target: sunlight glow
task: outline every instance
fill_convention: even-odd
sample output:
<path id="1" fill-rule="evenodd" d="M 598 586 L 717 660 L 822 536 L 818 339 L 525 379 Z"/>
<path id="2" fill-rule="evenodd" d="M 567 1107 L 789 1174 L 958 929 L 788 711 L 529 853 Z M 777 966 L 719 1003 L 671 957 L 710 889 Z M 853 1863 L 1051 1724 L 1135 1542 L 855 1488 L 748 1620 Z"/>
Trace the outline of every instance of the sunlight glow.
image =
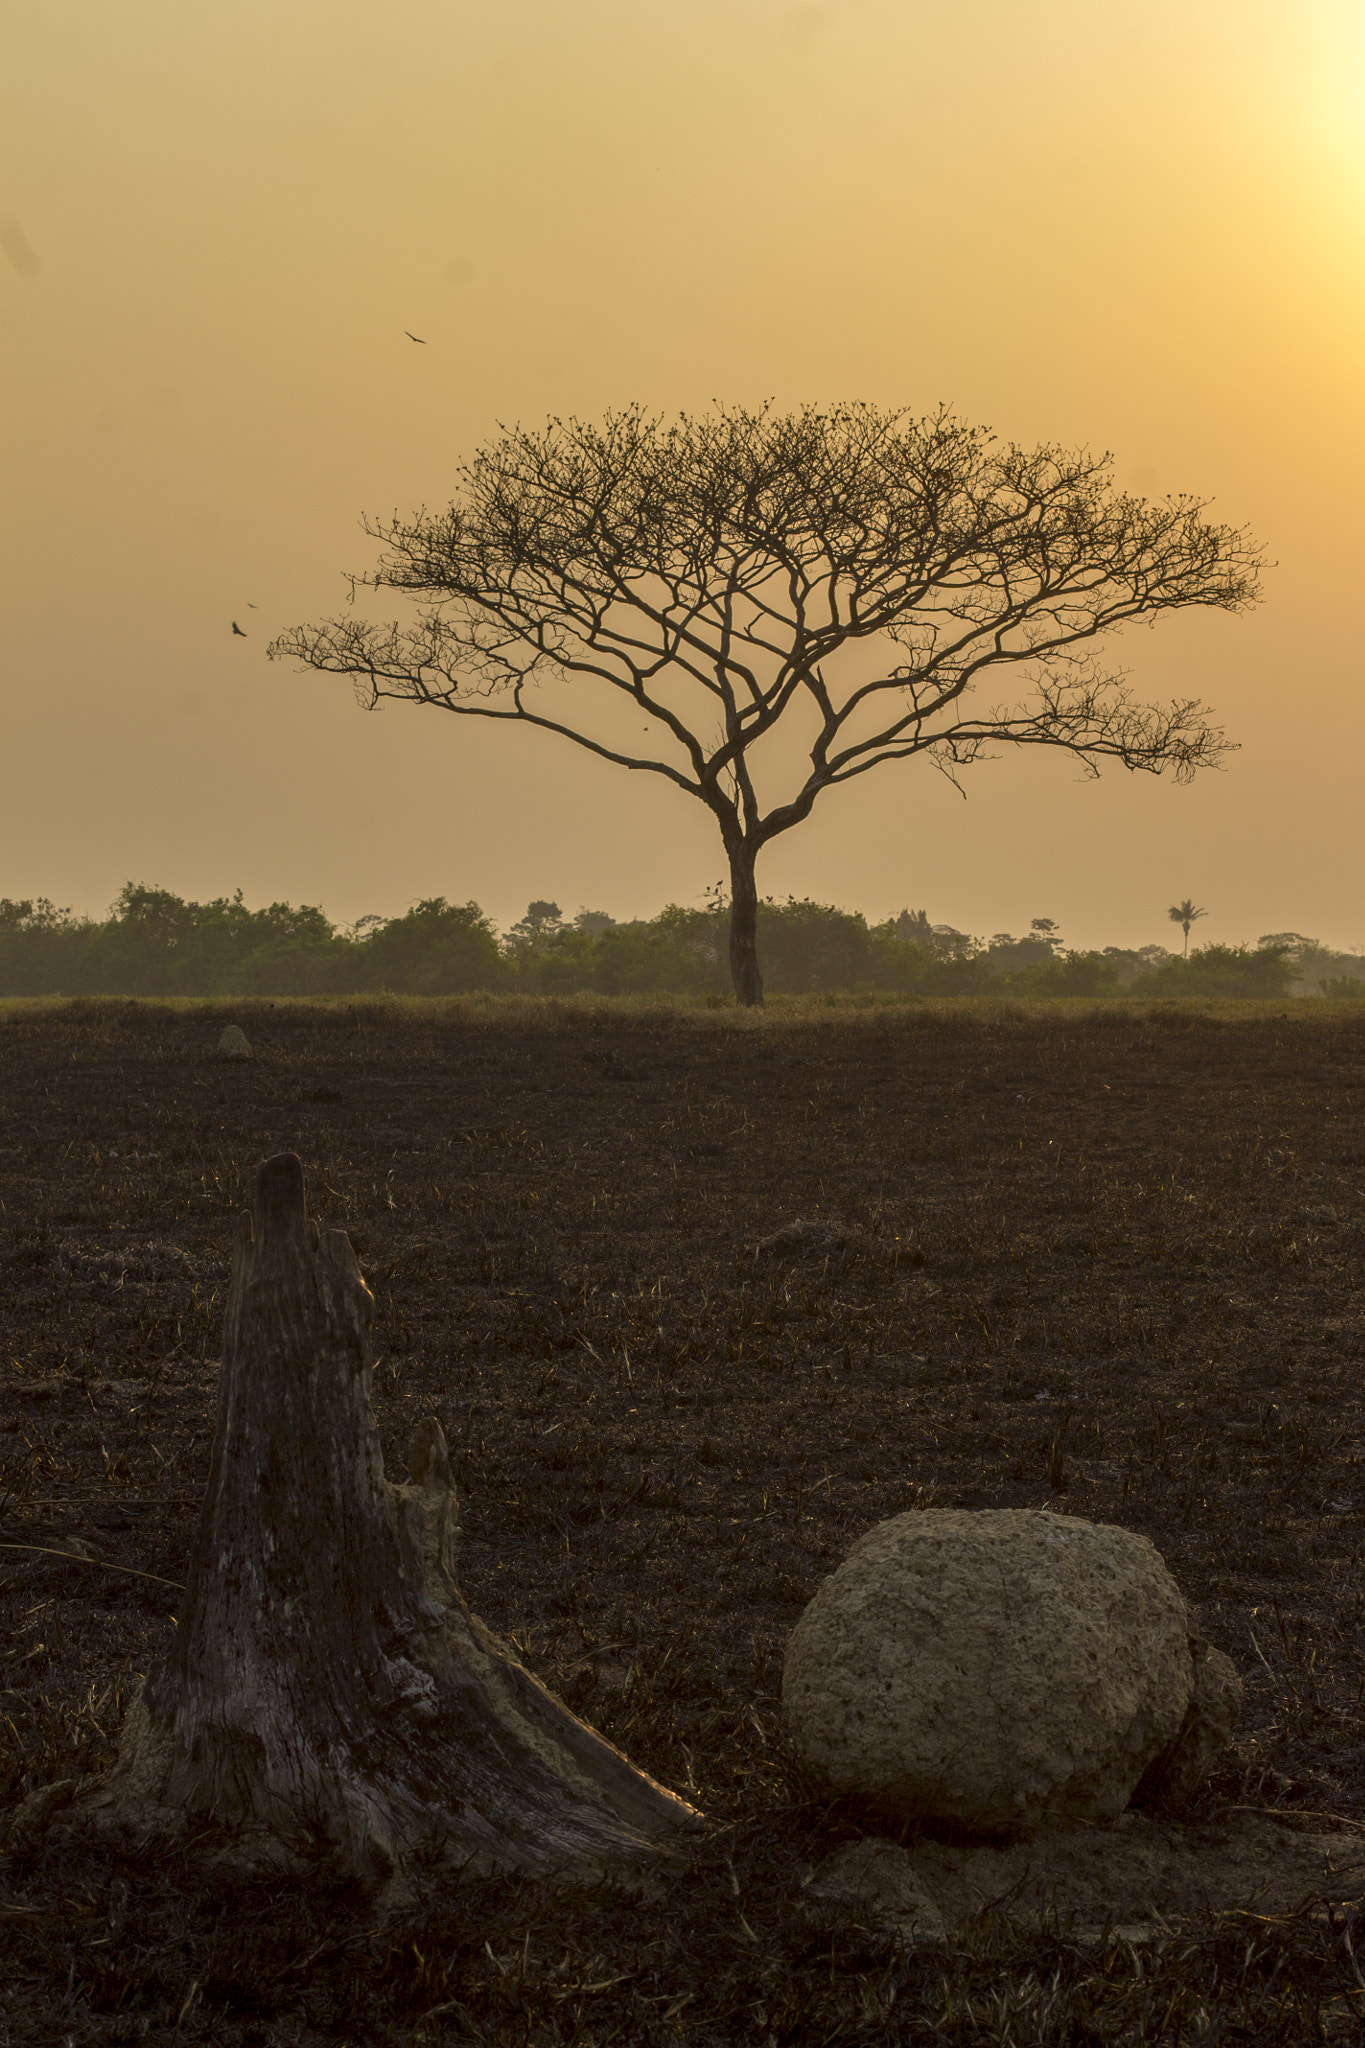
<path id="1" fill-rule="evenodd" d="M 1335 212 L 1342 199 L 1353 209 L 1365 207 L 1365 11 L 1352 0 L 1351 4 L 1331 7 L 1322 20 L 1304 109 L 1309 145 L 1324 164 L 1330 183 L 1326 196 L 1329 209 Z"/>

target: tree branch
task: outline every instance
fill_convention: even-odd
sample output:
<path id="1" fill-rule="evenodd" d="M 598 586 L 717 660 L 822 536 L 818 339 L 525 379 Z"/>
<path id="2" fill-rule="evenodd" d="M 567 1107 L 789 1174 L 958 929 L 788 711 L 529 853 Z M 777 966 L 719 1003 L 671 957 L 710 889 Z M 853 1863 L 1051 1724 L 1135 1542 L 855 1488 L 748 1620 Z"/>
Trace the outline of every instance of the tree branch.
<path id="1" fill-rule="evenodd" d="M 1113 489 L 1111 459 L 1082 450 L 1007 445 L 941 411 L 923 420 L 862 404 L 824 409 L 722 408 L 665 421 L 632 406 L 594 425 L 573 419 L 503 433 L 458 472 L 459 497 L 443 512 L 365 523 L 383 551 L 377 569 L 352 589 L 397 589 L 426 603 L 412 628 L 336 620 L 283 634 L 269 652 L 354 679 L 369 704 L 387 696 L 538 727 L 616 765 L 662 776 L 713 810 L 728 844 L 755 848 L 807 816 L 821 790 L 920 753 L 951 774 L 996 745 L 1060 747 L 1093 771 L 1104 760 L 1181 779 L 1218 760 L 1228 744 L 1196 699 L 1161 707 L 1137 702 L 1125 673 L 1101 671 L 1092 654 L 1105 633 L 1191 605 L 1240 612 L 1255 602 L 1261 559 L 1245 532 L 1206 520 L 1206 506 L 1188 496 L 1147 503 Z M 662 724 L 680 759 L 642 755 L 600 725 L 601 707 L 617 703 Z M 795 788 L 764 794 L 770 768 L 757 743 L 799 721 L 809 758 Z M 1027 701 L 972 716 L 965 701 L 992 670 L 1027 676 Z M 901 653 L 868 678 L 862 648 L 880 641 Z M 566 691 L 566 707 L 536 693 Z"/>

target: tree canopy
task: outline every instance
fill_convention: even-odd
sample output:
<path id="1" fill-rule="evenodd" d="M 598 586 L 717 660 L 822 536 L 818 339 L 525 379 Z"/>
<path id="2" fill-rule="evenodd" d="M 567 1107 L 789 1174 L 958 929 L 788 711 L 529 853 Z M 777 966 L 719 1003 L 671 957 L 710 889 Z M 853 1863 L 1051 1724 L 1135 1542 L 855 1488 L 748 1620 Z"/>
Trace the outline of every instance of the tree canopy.
<path id="1" fill-rule="evenodd" d="M 940 411 L 926 418 L 858 403 L 788 412 L 727 406 L 666 420 L 633 405 L 595 425 L 574 419 L 504 433 L 457 472 L 458 496 L 446 510 L 364 523 L 382 550 L 378 567 L 351 586 L 400 591 L 417 602 L 407 624 L 349 614 L 285 632 L 269 651 L 354 680 L 367 704 L 391 697 L 551 731 L 621 768 L 657 775 L 706 805 L 717 821 L 731 870 L 731 969 L 740 1001 L 760 1001 L 755 862 L 764 845 L 807 817 L 820 794 L 886 764 L 923 754 L 952 777 L 1001 744 L 1063 748 L 1093 771 L 1103 760 L 1186 779 L 1226 746 L 1198 699 L 1144 703 L 1097 648 L 1107 632 L 1189 605 L 1238 611 L 1254 599 L 1260 558 L 1245 531 L 1209 522 L 1193 497 L 1145 501 L 1115 489 L 1110 457 L 1048 445 L 1026 450 Z M 799 726 L 803 755 L 794 776 L 768 738 Z"/>

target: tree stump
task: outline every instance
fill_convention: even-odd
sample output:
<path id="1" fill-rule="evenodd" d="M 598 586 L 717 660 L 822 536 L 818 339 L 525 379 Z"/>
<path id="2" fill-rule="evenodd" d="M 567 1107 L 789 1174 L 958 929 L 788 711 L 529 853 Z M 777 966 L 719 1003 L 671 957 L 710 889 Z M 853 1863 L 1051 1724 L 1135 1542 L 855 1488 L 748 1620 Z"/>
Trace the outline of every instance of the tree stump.
<path id="1" fill-rule="evenodd" d="M 316 1864 L 401 1903 L 444 1868 L 595 1880 L 641 1874 L 675 1857 L 701 1816 L 644 1774 L 547 1691 L 469 1611 L 454 1576 L 458 1510 L 443 1433 L 433 1417 L 420 1425 L 408 1454 L 408 1483 L 385 1479 L 371 1404 L 371 1297 L 343 1231 L 320 1232 L 307 1214 L 301 1162 L 286 1153 L 258 1168 L 252 1214 L 241 1217 L 235 1243 L 211 1469 L 174 1648 L 147 1679 L 124 1724 L 118 1762 L 83 1803 L 103 1826 L 144 1843 L 209 1828 L 230 1867 L 264 1874 Z"/>

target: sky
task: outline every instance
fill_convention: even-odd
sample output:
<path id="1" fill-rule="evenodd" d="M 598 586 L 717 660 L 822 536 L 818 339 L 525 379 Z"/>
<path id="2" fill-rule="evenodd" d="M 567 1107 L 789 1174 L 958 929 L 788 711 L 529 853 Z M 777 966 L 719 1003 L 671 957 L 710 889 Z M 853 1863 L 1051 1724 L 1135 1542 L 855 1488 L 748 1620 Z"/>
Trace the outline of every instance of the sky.
<path id="1" fill-rule="evenodd" d="M 1210 517 L 1252 530 L 1271 564 L 1255 611 L 1180 615 L 1110 645 L 1144 697 L 1201 696 L 1239 749 L 1188 787 L 1112 769 L 1087 782 L 1066 759 L 1029 751 L 970 770 L 965 800 L 924 762 L 886 768 L 835 794 L 764 854 L 759 886 L 884 917 L 906 906 L 983 936 L 1053 917 L 1070 945 L 1178 943 L 1166 907 L 1189 895 L 1209 911 L 1198 938 L 1235 943 L 1286 930 L 1365 946 L 1360 819 L 1365 717 L 1359 613 L 1365 458 L 1365 10 L 1351 0 L 824 0 L 576 0 L 195 0 L 43 0 L 0 27 L 0 498 L 0 891 L 102 915 L 128 879 L 194 897 L 319 903 L 340 922 L 441 894 L 511 923 L 534 897 L 630 917 L 697 900 L 725 866 L 713 821 L 697 803 L 551 739 L 399 704 L 364 713 L 346 684 L 264 659 L 272 635 L 342 608 L 346 574 L 375 564 L 360 518 L 447 504 L 458 466 L 504 426 L 640 403 L 663 414 L 712 404 L 870 402 L 924 416 L 941 404 L 1009 439 L 1111 450 L 1122 487 L 1210 500 Z"/>

